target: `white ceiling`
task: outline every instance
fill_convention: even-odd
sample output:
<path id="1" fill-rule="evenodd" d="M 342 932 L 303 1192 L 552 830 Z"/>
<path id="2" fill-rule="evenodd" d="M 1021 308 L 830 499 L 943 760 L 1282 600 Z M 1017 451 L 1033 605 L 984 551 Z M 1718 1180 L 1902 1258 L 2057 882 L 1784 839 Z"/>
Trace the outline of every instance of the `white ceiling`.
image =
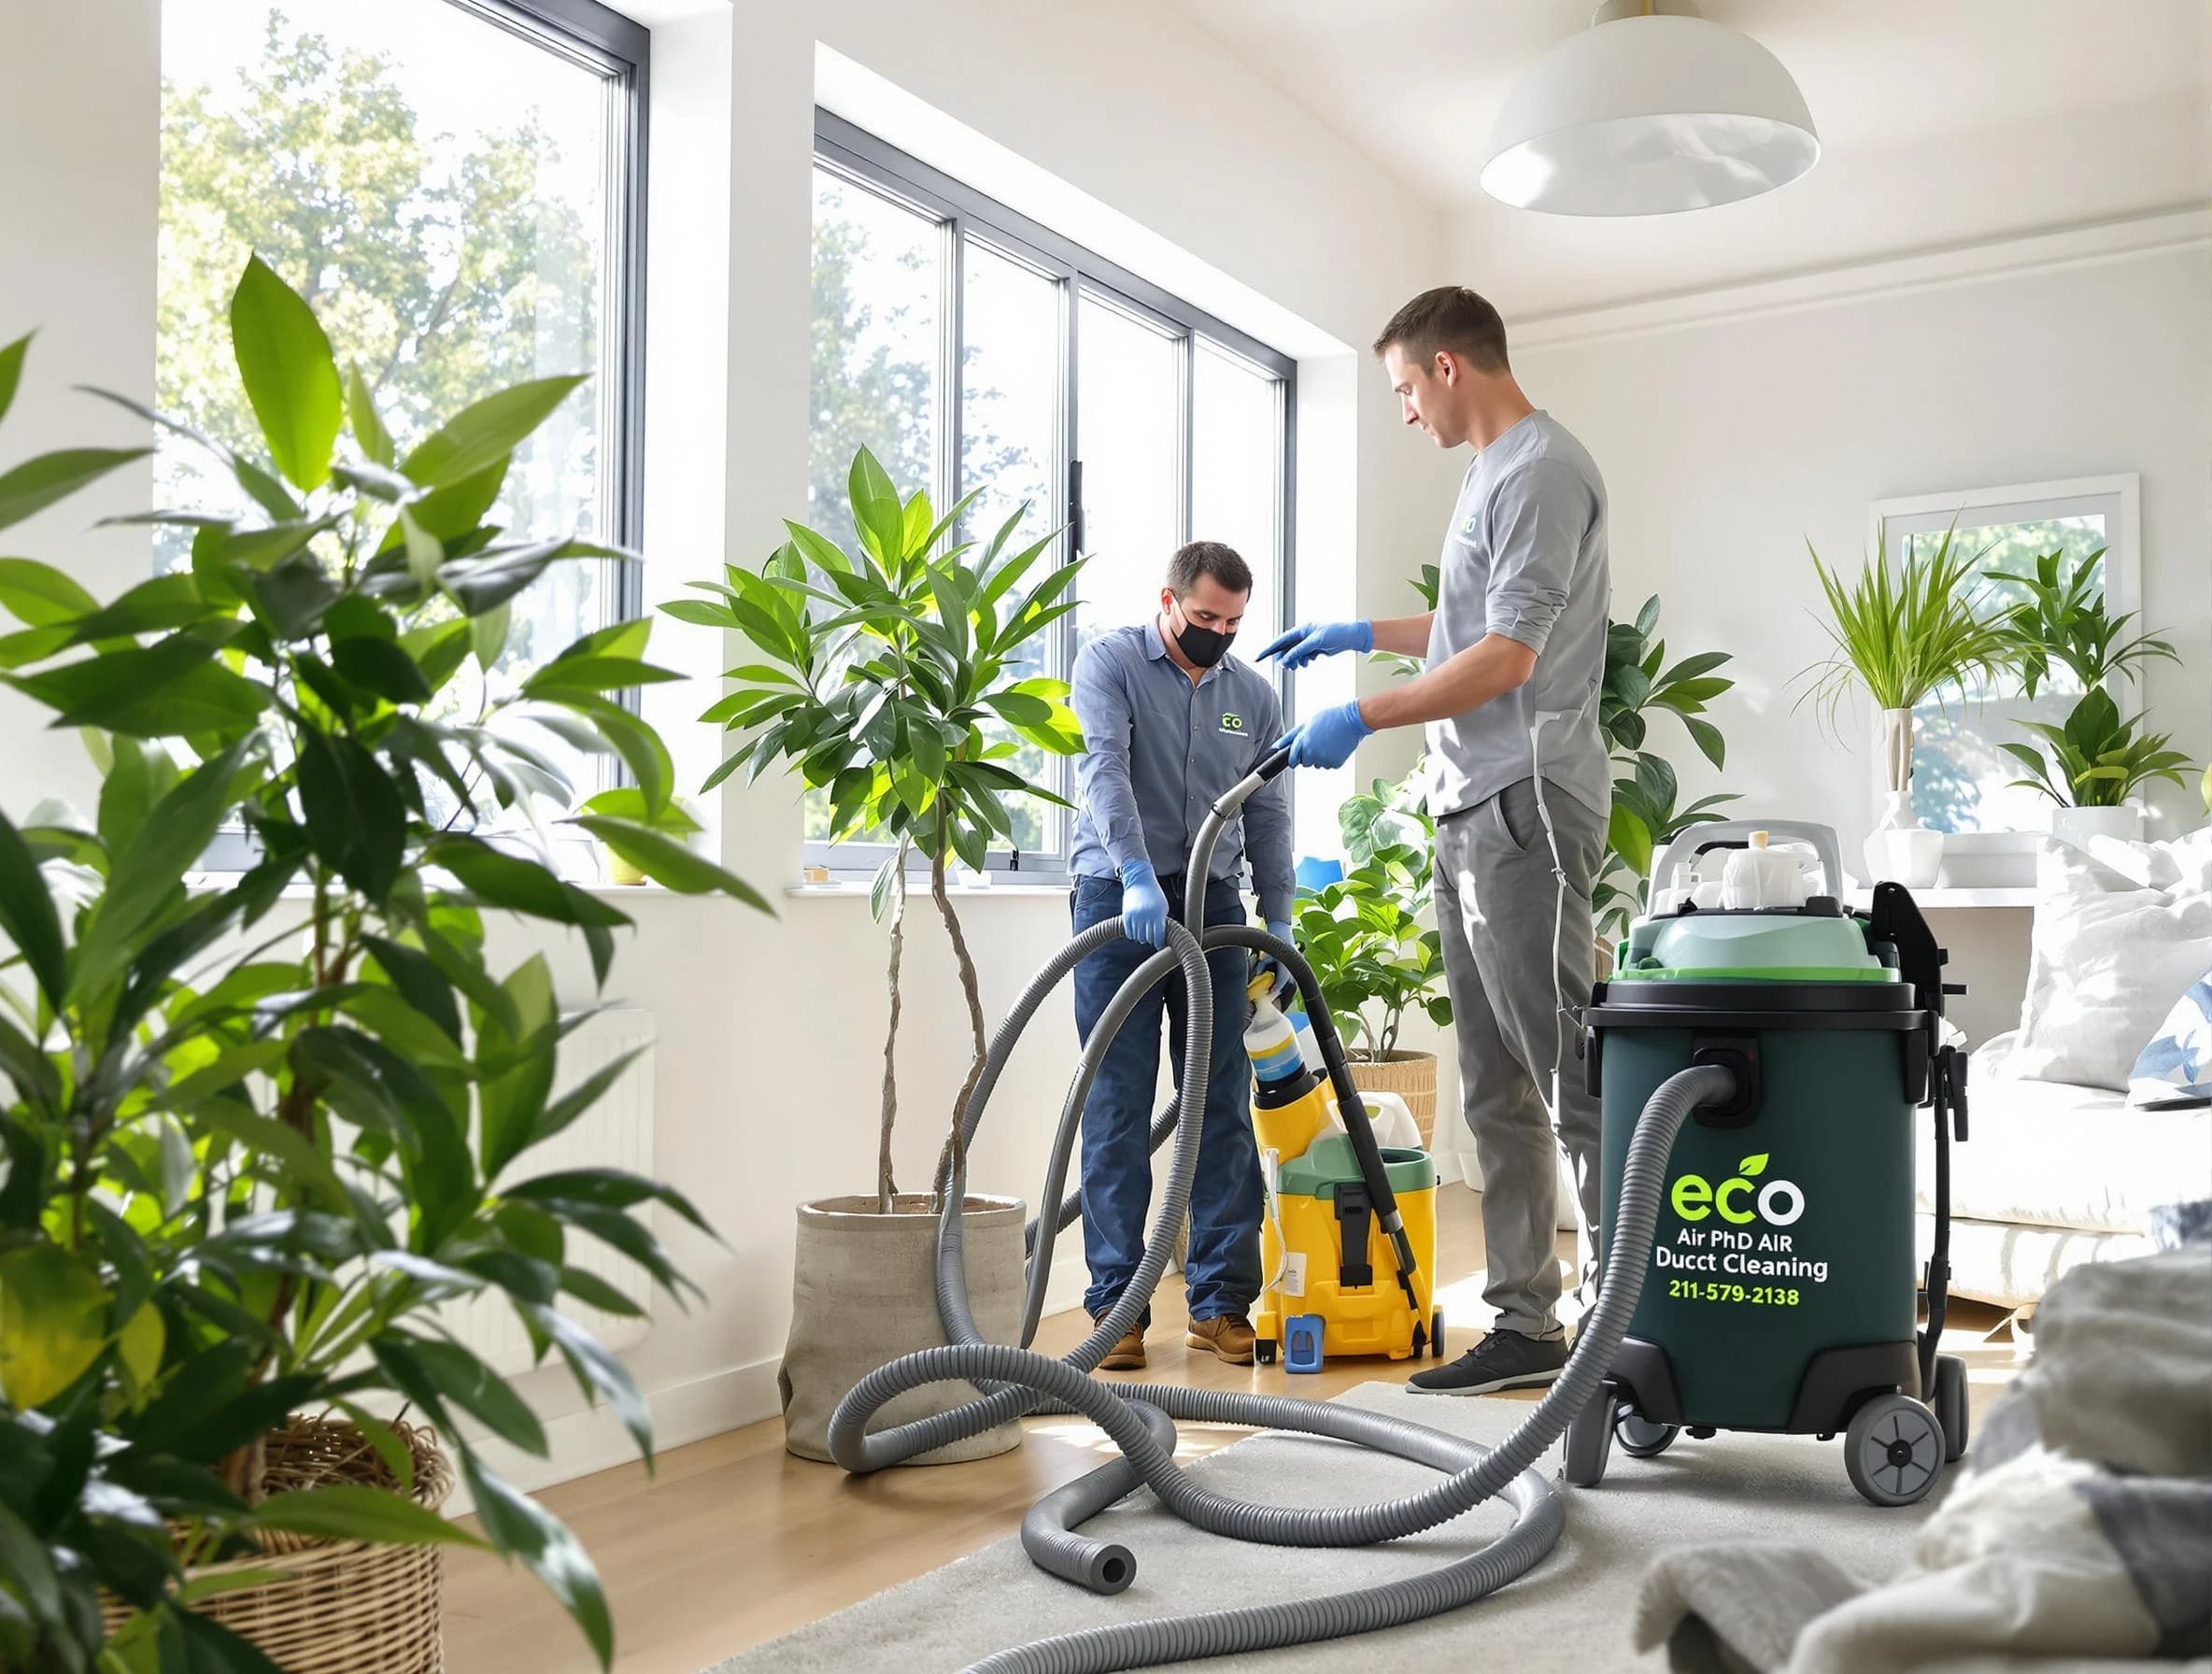
<path id="1" fill-rule="evenodd" d="M 1591 0 L 1172 0 L 1227 50 L 1438 206 L 1447 219 L 1449 256 L 1463 279 L 1525 317 L 2193 205 L 2212 199 L 2212 4 L 2184 0 L 1704 0 L 1705 16 L 1749 33 L 1779 56 L 1803 90 L 1822 135 L 1822 160 L 1805 179 L 1761 199 L 1680 216 L 1602 220 L 1537 215 L 1494 204 L 1477 186 L 1492 121 L 1513 78 L 1551 46 L 1588 23 Z"/>

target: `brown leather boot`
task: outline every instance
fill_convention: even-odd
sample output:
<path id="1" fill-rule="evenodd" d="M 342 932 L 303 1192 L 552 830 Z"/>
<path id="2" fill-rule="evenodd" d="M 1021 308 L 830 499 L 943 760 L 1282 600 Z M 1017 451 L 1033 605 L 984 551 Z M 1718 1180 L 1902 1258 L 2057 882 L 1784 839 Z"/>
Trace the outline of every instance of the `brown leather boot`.
<path id="1" fill-rule="evenodd" d="M 1226 1364 L 1246 1365 L 1253 1363 L 1255 1334 L 1248 1322 L 1241 1316 L 1219 1316 L 1191 1323 L 1186 1338 L 1187 1346 L 1211 1352 Z"/>
<path id="2" fill-rule="evenodd" d="M 1143 1369 L 1147 1365 L 1142 1326 L 1139 1324 L 1130 1326 L 1099 1362 L 1099 1370 L 1131 1370 Z M 1105 1315 L 1096 1315 L 1093 1324 L 1101 1322 Z"/>

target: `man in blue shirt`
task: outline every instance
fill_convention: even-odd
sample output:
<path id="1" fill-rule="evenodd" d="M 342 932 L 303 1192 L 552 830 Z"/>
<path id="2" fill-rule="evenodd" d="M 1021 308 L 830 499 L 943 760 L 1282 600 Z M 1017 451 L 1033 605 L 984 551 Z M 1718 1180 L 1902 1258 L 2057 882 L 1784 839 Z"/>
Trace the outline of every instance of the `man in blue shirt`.
<path id="1" fill-rule="evenodd" d="M 1077 931 L 1117 917 L 1127 937 L 1089 956 L 1075 970 L 1076 1021 L 1085 1040 L 1126 979 L 1165 943 L 1168 919 L 1184 917 L 1187 887 L 1203 887 L 1205 924 L 1245 923 L 1240 884 L 1248 858 L 1263 920 L 1287 941 L 1293 889 L 1292 834 L 1283 777 L 1255 794 L 1221 837 L 1205 881 L 1184 876 L 1191 844 L 1215 801 L 1255 768 L 1282 730 L 1278 695 L 1266 676 L 1227 654 L 1253 589 L 1249 566 L 1222 543 L 1192 542 L 1174 554 L 1153 621 L 1106 631 L 1077 655 L 1071 701 L 1085 733 L 1071 857 L 1073 925 Z M 1184 1271 L 1191 1319 L 1187 1343 L 1236 1365 L 1252 1361 L 1254 1334 L 1245 1316 L 1262 1286 L 1259 1237 L 1263 1193 L 1249 1112 L 1249 1069 L 1241 1040 L 1248 1018 L 1246 950 L 1222 949 L 1208 955 L 1214 993 L 1210 1081 L 1203 1124 Z M 1145 995 L 1115 1039 L 1089 1092 L 1082 1126 L 1083 1209 L 1090 1282 L 1085 1306 L 1095 1319 L 1110 1311 L 1142 1258 L 1153 1179 L 1148 1140 L 1164 1011 L 1179 1082 L 1188 1001 L 1179 974 Z M 1142 1368 L 1144 1317 L 1100 1363 L 1109 1370 Z"/>

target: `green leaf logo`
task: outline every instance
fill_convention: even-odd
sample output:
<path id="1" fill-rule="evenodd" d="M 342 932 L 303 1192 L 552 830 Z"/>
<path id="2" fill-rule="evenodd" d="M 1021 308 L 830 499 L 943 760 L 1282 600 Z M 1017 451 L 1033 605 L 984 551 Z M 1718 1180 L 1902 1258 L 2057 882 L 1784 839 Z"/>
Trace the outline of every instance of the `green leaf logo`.
<path id="1" fill-rule="evenodd" d="M 1745 1157 L 1739 1163 L 1739 1173 L 1748 1178 L 1755 1178 L 1765 1170 L 1770 1159 L 1770 1155 L 1763 1153 Z"/>

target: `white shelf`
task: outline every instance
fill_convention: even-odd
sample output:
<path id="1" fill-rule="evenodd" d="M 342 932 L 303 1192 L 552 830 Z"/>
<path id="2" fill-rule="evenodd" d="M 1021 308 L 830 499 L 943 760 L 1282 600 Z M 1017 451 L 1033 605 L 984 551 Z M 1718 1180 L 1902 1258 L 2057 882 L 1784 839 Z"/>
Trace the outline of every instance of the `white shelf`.
<path id="1" fill-rule="evenodd" d="M 1937 887 L 1912 891 L 1914 901 L 1924 910 L 2033 909 L 2037 895 L 2034 886 L 1950 888 Z M 1871 891 L 1856 891 L 1850 898 L 1850 906 L 1864 910 L 1871 907 Z"/>

